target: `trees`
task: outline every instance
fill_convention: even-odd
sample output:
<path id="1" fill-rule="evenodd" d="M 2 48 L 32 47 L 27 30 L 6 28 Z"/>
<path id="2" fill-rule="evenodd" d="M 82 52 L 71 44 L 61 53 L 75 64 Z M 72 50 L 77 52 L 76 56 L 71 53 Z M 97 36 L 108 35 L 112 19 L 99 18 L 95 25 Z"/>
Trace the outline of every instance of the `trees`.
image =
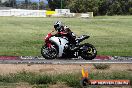
<path id="1" fill-rule="evenodd" d="M 49 7 L 52 11 L 53 10 L 61 8 L 61 4 L 59 0 L 48 0 Z"/>
<path id="2" fill-rule="evenodd" d="M 99 0 L 101 1 L 97 4 L 99 5 L 98 8 L 98 15 L 106 15 L 107 12 L 109 8 L 110 3 L 109 0 Z"/>
<path id="3" fill-rule="evenodd" d="M 121 15 L 126 14 L 124 15 L 128 14 L 132 14 L 132 0 L 67 0 L 67 3 L 65 8 L 69 8 L 72 12 L 82 13 L 83 12 L 92 12 L 90 11 L 94 12 L 94 15 Z"/>
<path id="4" fill-rule="evenodd" d="M 30 2 L 27 0 L 25 0 L 25 2 L 18 4 L 17 3 L 17 8 L 24 9 L 28 9 L 37 10 L 40 9 L 38 10 L 42 10 L 46 9 L 47 6 L 46 5 L 43 1 L 36 3 L 38 2 Z"/>
<path id="5" fill-rule="evenodd" d="M 38 9 L 38 4 L 36 2 L 32 2 L 34 3 L 31 3 L 31 8 L 34 10 Z"/>
<path id="6" fill-rule="evenodd" d="M 16 3 L 16 0 L 10 0 L 8 1 L 3 2 L 5 3 L 1 3 L 1 5 L 8 7 L 15 7 Z"/>
<path id="7" fill-rule="evenodd" d="M 52 10 L 64 8 L 62 9 L 70 9 L 72 13 L 73 12 L 80 13 L 93 12 L 95 16 L 96 15 L 127 15 L 132 14 L 132 0 L 46 0 L 48 1 L 48 5 L 45 4 L 44 1 L 38 2 L 40 3 L 35 2 L 33 3 L 29 1 L 31 0 L 26 0 L 21 3 L 20 3 L 16 5 L 16 0 L 11 0 L 7 1 L 1 4 L 1 6 L 14 7 L 16 6 L 17 8 L 26 9 L 38 9 L 38 7 L 40 10 L 44 9 L 48 9 Z M 39 7 L 37 6 L 39 5 Z M 1 3 L 1 0 L 0 1 Z"/>
<path id="8" fill-rule="evenodd" d="M 39 9 L 41 10 L 45 9 L 45 4 L 42 0 L 40 3 L 39 1 Z"/>
<path id="9" fill-rule="evenodd" d="M 131 10 L 130 9 L 132 8 L 132 0 L 112 0 L 112 3 L 109 5 L 109 8 L 108 10 L 107 13 L 106 13 L 107 15 L 128 15 L 131 14 Z M 110 0 L 109 0 L 110 1 Z M 129 10 L 130 10 L 130 11 Z"/>
<path id="10" fill-rule="evenodd" d="M 128 10 L 129 14 L 131 14 L 132 16 L 132 0 L 128 0 L 128 6 L 129 10 L 128 8 L 129 12 Z"/>
<path id="11" fill-rule="evenodd" d="M 0 7 L 2 5 L 1 0 L 0 1 Z"/>
<path id="12" fill-rule="evenodd" d="M 98 13 L 98 0 L 68 0 L 67 3 L 66 8 L 68 8 L 73 12 L 79 13 L 82 12 L 94 12 L 94 15 L 97 15 Z"/>
<path id="13" fill-rule="evenodd" d="M 60 9 L 61 9 L 61 4 L 63 9 L 64 8 L 65 8 L 68 0 L 47 0 L 48 2 L 49 7 L 51 10 Z"/>
<path id="14" fill-rule="evenodd" d="M 109 15 L 121 15 L 123 13 L 122 10 L 121 3 L 117 1 L 112 1 L 114 2 L 110 5 L 109 6 L 109 7 L 106 14 Z"/>

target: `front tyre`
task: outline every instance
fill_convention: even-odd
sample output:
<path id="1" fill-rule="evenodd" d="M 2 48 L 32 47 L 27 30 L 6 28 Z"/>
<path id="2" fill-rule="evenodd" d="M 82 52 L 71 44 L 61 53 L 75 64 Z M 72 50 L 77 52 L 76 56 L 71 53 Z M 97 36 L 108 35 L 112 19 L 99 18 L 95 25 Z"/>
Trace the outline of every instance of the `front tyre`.
<path id="1" fill-rule="evenodd" d="M 57 57 L 58 53 L 57 49 L 53 46 L 52 47 L 48 47 L 44 45 L 43 47 L 42 45 L 41 52 L 42 56 L 46 59 L 55 59 Z"/>
<path id="2" fill-rule="evenodd" d="M 83 44 L 81 48 L 82 52 L 81 50 L 81 57 L 86 60 L 91 60 L 95 58 L 97 54 L 96 48 L 91 44 L 87 43 L 85 44 Z"/>

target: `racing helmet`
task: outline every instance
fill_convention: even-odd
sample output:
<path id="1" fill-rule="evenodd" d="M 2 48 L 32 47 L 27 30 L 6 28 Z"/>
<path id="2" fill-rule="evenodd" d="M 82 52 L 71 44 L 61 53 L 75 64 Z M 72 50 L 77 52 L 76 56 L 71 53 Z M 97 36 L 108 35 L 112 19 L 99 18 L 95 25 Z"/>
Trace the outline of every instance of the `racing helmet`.
<path id="1" fill-rule="evenodd" d="M 59 31 L 62 25 L 62 22 L 61 21 L 57 21 L 54 23 L 54 27 L 56 31 Z"/>

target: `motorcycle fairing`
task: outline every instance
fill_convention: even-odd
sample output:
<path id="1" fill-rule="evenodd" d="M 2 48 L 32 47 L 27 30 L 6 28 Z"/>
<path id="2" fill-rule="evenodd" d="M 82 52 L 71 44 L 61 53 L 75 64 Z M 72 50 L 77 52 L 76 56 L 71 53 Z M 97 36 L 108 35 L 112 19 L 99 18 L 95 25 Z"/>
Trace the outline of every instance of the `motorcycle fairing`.
<path id="1" fill-rule="evenodd" d="M 65 39 L 60 37 L 56 37 L 54 36 L 49 39 L 49 40 L 54 43 L 59 47 L 59 57 L 62 57 L 62 55 L 64 52 L 63 51 L 65 47 L 66 44 L 68 44 L 68 41 Z"/>

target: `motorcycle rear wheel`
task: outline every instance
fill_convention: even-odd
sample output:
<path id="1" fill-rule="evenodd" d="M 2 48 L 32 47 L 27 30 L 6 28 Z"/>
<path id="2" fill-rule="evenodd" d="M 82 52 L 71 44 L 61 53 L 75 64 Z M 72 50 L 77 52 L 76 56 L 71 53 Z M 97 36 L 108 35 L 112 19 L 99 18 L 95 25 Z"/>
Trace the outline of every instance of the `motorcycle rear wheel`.
<path id="1" fill-rule="evenodd" d="M 50 47 L 50 48 L 44 45 L 43 45 L 41 49 L 41 53 L 44 58 L 47 59 L 55 59 L 57 57 L 58 53 L 57 49 L 54 47 Z"/>
<path id="2" fill-rule="evenodd" d="M 95 58 L 97 54 L 97 50 L 96 49 L 92 44 L 86 43 L 84 44 L 83 44 L 81 48 L 82 48 L 81 55 L 82 58 L 86 60 L 91 60 Z"/>

